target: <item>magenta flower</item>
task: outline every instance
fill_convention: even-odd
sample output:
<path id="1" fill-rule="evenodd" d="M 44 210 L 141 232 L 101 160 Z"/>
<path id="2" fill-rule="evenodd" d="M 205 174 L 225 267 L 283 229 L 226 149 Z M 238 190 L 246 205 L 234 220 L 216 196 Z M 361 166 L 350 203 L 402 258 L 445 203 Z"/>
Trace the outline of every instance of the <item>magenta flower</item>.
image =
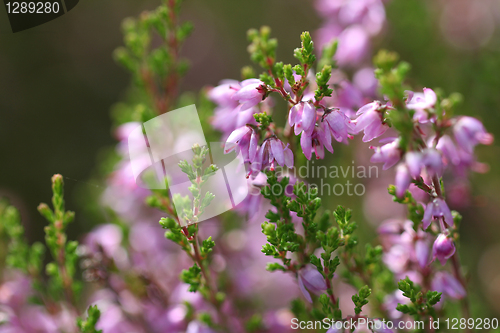
<path id="1" fill-rule="evenodd" d="M 444 222 L 449 226 L 453 226 L 453 218 L 449 208 L 444 200 L 440 198 L 436 198 L 427 204 L 422 222 L 423 222 L 423 226 L 424 230 L 429 227 L 433 218 L 443 218 Z"/>
<path id="2" fill-rule="evenodd" d="M 245 162 L 254 162 L 257 151 L 258 145 L 258 137 L 256 132 L 249 126 L 244 126 L 239 128 L 232 132 L 230 136 L 229 136 L 225 145 L 224 152 L 227 153 L 236 149 L 237 155 L 240 151 Z"/>
<path id="3" fill-rule="evenodd" d="M 442 292 L 444 296 L 447 296 L 453 299 L 463 299 L 466 295 L 466 291 L 460 282 L 453 276 L 447 272 L 441 271 L 436 273 L 432 282 L 432 289 L 436 291 Z"/>
<path id="4" fill-rule="evenodd" d="M 386 170 L 396 164 L 400 160 L 402 152 L 399 147 L 400 139 L 394 139 L 390 142 L 380 147 L 375 147 L 371 146 L 370 149 L 374 149 L 375 151 L 370 160 L 373 163 L 384 163 L 383 170 Z"/>
<path id="5" fill-rule="evenodd" d="M 396 194 L 398 198 L 402 198 L 409 187 L 412 179 L 411 176 L 410 172 L 406 164 L 402 163 L 397 166 L 396 171 L 395 183 L 396 189 Z"/>
<path id="6" fill-rule="evenodd" d="M 264 170 L 268 169 L 274 172 L 276 163 L 281 166 L 286 166 L 292 169 L 294 159 L 292 151 L 288 148 L 289 144 L 285 145 L 282 141 L 275 137 L 270 137 L 264 141 L 258 152 L 255 162 L 259 165 L 259 169 L 263 169 Z"/>
<path id="7" fill-rule="evenodd" d="M 466 152 L 471 154 L 473 151 L 475 146 L 480 143 L 483 144 L 488 145 L 493 142 L 493 136 L 489 133 L 487 133 L 482 123 L 478 120 L 474 118 L 465 116 L 459 118 L 453 128 L 454 135 L 457 142 L 460 147 Z"/>
<path id="8" fill-rule="evenodd" d="M 437 150 L 441 151 L 444 157 L 444 162 L 447 164 L 452 163 L 450 164 L 456 165 L 460 163 L 460 158 L 457 151 L 457 146 L 456 148 L 455 144 L 451 138 L 447 135 L 443 135 L 439 140 L 436 146 Z"/>
<path id="9" fill-rule="evenodd" d="M 422 168 L 423 168 L 423 155 L 421 152 L 417 151 L 410 151 L 405 154 L 405 162 L 408 168 L 409 174 L 410 172 L 411 177 L 415 178 L 420 176 Z"/>
<path id="10" fill-rule="evenodd" d="M 208 98 L 218 105 L 230 105 L 236 107 L 238 103 L 233 99 L 233 95 L 242 87 L 239 82 L 235 80 L 222 80 L 219 86 L 210 89 L 207 94 Z"/>
<path id="11" fill-rule="evenodd" d="M 314 106 L 310 103 L 306 102 L 301 102 L 291 107 L 288 120 L 290 126 L 295 126 L 294 131 L 295 135 L 297 135 L 304 131 L 311 134 L 314 129 L 316 120 L 316 110 Z"/>
<path id="12" fill-rule="evenodd" d="M 237 100 L 233 99 L 234 94 L 242 88 L 239 82 L 234 80 L 223 80 L 220 85 L 209 90 L 207 94 L 210 100 L 217 104 L 217 106 L 214 111 L 214 115 L 211 120 L 212 126 L 223 133 L 223 140 L 227 138 L 235 129 L 249 124 L 258 125 L 253 116 L 255 113 L 260 112 L 258 108 L 254 107 L 245 110 L 241 110 L 242 105 L 239 105 Z"/>
<path id="13" fill-rule="evenodd" d="M 316 268 L 308 267 L 299 271 L 298 275 L 298 279 L 299 287 L 302 293 L 307 300 L 312 304 L 312 299 L 309 291 L 310 291 L 316 294 L 320 294 L 323 291 L 327 290 L 327 286 L 324 278 L 322 274 L 318 272 Z"/>
<path id="14" fill-rule="evenodd" d="M 310 160 L 312 156 L 313 149 L 317 159 L 323 159 L 325 155 L 324 148 L 333 153 L 333 148 L 331 144 L 331 136 L 329 128 L 325 128 L 324 122 L 320 122 L 318 126 L 316 126 L 311 134 L 304 131 L 300 139 L 302 150 L 307 159 Z"/>
<path id="15" fill-rule="evenodd" d="M 446 234 L 442 233 L 436 239 L 433 245 L 432 254 L 433 260 L 438 259 L 444 267 L 445 263 L 446 265 L 447 260 L 453 256 L 456 250 L 454 243 L 450 236 Z"/>
<path id="16" fill-rule="evenodd" d="M 436 175 L 441 176 L 443 167 L 442 161 L 442 157 L 439 151 L 435 149 L 429 148 L 422 152 L 414 151 L 407 152 L 405 155 L 405 162 L 407 166 L 410 173 L 411 177 L 415 178 L 420 176 L 422 169 L 425 167 L 429 175 L 432 176 Z"/>
<path id="17" fill-rule="evenodd" d="M 424 88 L 422 93 L 417 93 L 409 92 L 408 100 L 406 106 L 408 109 L 415 110 L 414 114 L 413 119 L 418 121 L 424 123 L 428 121 L 428 114 L 426 110 L 433 109 L 435 105 L 437 100 L 437 96 L 433 90 L 428 88 Z"/>
<path id="18" fill-rule="evenodd" d="M 334 57 L 340 66 L 347 66 L 351 65 L 355 66 L 365 59 L 369 53 L 370 49 L 370 42 L 368 33 L 359 25 L 353 25 L 344 29 L 338 36 L 339 43 L 338 44 L 338 49 Z"/>
<path id="19" fill-rule="evenodd" d="M 241 89 L 234 93 L 232 97 L 233 100 L 237 100 L 241 105 L 240 111 L 243 111 L 253 107 L 260 103 L 264 98 L 266 93 L 265 84 L 261 81 L 257 79 L 248 79 L 241 82 Z"/>
<path id="20" fill-rule="evenodd" d="M 356 134 L 364 130 L 363 142 L 368 142 L 382 135 L 388 129 L 388 125 L 383 122 L 383 118 L 382 105 L 377 101 L 368 104 L 359 109 L 357 113 L 358 117 L 357 119 L 353 121 L 355 125 L 354 130 Z"/>
<path id="21" fill-rule="evenodd" d="M 428 264 L 429 254 L 429 245 L 425 240 L 421 239 L 420 239 L 415 242 L 415 255 L 417 262 L 421 268 L 425 268 Z"/>
<path id="22" fill-rule="evenodd" d="M 353 127 L 350 120 L 342 111 L 338 110 L 333 110 L 328 113 L 323 119 L 328 125 L 328 129 L 332 136 L 337 142 L 341 142 L 348 145 L 348 138 L 350 137 L 349 132 L 353 132 Z"/>

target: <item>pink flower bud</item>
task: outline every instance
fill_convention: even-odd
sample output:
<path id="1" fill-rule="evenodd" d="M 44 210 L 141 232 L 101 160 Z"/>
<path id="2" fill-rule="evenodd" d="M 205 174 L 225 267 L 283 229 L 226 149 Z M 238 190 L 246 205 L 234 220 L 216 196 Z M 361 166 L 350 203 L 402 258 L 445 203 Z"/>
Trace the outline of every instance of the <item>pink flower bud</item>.
<path id="1" fill-rule="evenodd" d="M 444 234 L 440 234 L 436 239 L 433 246 L 432 252 L 433 256 L 433 260 L 438 259 L 444 267 L 447 260 L 453 256 L 456 250 L 453 240 L 448 235 Z"/>
<path id="2" fill-rule="evenodd" d="M 487 133 L 483 125 L 480 121 L 472 117 L 462 116 L 456 123 L 453 128 L 454 135 L 457 142 L 459 146 L 467 152 L 472 153 L 475 146 L 480 143 L 488 145 L 493 142 L 493 136 L 489 133 Z"/>
<path id="3" fill-rule="evenodd" d="M 396 189 L 396 195 L 399 199 L 403 197 L 411 182 L 411 176 L 407 166 L 404 164 L 400 164 L 397 166 L 396 173 L 395 183 Z"/>
<path id="4" fill-rule="evenodd" d="M 240 111 L 246 110 L 260 103 L 265 95 L 265 89 L 263 89 L 264 83 L 257 79 L 249 79 L 241 82 L 242 88 L 235 93 L 232 97 L 233 100 L 237 100 L 241 105 Z"/>
<path id="5" fill-rule="evenodd" d="M 298 279 L 299 287 L 302 293 L 307 300 L 312 304 L 312 299 L 308 291 L 308 290 L 316 294 L 320 293 L 328 288 L 324 278 L 322 274 L 318 272 L 316 268 L 311 267 L 307 267 L 299 271 L 298 275 Z"/>

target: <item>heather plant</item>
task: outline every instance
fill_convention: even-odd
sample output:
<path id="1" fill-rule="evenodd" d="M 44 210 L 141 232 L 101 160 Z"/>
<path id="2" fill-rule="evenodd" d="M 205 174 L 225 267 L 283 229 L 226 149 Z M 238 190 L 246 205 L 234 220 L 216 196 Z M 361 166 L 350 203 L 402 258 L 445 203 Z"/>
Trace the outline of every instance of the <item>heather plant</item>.
<path id="1" fill-rule="evenodd" d="M 470 289 L 458 253 L 462 216 L 448 207 L 445 179 L 449 175 L 465 178 L 470 171 L 485 171 L 485 166 L 477 161 L 473 149 L 479 144 L 491 144 L 493 138 L 478 119 L 453 114 L 462 97 L 426 87 L 420 92 L 407 85 L 410 66 L 391 51 L 380 50 L 371 60 L 370 37 L 381 33 L 385 15 L 382 1 L 360 1 L 361 11 L 342 1 L 316 1 L 317 8 L 326 19 L 316 41 L 307 30 L 296 39 L 301 44 L 293 52 L 296 64 L 278 61 L 278 43 L 268 26 L 248 31 L 250 58 L 254 65 L 242 68 L 242 80 L 225 80 L 197 95 L 179 92 L 179 82 L 188 69 L 187 61 L 180 57 L 180 50 L 193 25 L 179 22 L 180 0 L 166 0 L 157 10 L 142 13 L 138 19 L 125 19 L 123 26 L 125 47 L 117 49 L 114 57 L 131 72 L 134 81 L 127 100 L 117 105 L 113 113 L 118 144 L 106 163 L 106 187 L 99 196 L 112 220 L 96 227 L 79 242 L 67 240 L 65 230 L 75 216 L 64 208 L 62 175 L 52 177 L 53 209 L 42 203 L 38 209 L 48 222 L 45 241 L 53 260 L 44 264 L 44 244 L 27 245 L 17 210 L 2 201 L 0 211 L 3 230 L 9 239 L 6 263 L 11 269 L 5 279 L 17 294 L 4 301 L 6 320 L 0 328 L 16 332 L 290 332 L 296 330 L 316 332 L 429 332 L 450 330 L 449 318 L 462 317 L 457 327 L 465 332 L 477 329 L 477 321 L 470 309 Z M 201 216 L 220 198 L 205 187 L 223 168 L 206 145 L 194 144 L 189 158 L 175 161 L 177 172 L 167 176 L 163 163 L 162 189 L 141 188 L 134 171 L 129 134 L 141 124 L 170 111 L 195 103 L 206 135 L 221 142 L 224 153 L 238 155 L 246 176 L 243 188 L 231 188 L 232 194 L 248 189 L 248 195 L 235 209 L 205 221 Z M 355 223 L 356 212 L 327 200 L 319 188 L 293 171 L 315 160 L 327 160 L 342 145 L 371 156 L 370 161 L 395 171 L 394 185 L 388 185 L 388 196 L 407 210 L 404 217 L 397 216 L 377 227 L 378 239 L 362 244 L 358 234 L 367 225 Z M 168 191 L 182 179 L 186 180 L 188 196 Z M 496 329 L 499 321 L 483 320 L 482 327 Z M 350 142 L 372 142 L 378 138 L 380 145 L 368 147 Z M 359 14 L 345 20 L 350 10 Z"/>

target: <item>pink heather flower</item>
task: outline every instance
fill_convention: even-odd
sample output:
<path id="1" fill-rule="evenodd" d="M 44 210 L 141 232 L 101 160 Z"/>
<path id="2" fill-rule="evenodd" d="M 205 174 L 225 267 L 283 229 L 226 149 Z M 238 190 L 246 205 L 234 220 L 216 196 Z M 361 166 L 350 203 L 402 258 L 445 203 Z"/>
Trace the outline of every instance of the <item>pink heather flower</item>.
<path id="1" fill-rule="evenodd" d="M 344 26 L 358 23 L 363 25 L 364 29 L 371 35 L 375 35 L 379 33 L 385 20 L 385 11 L 382 0 L 355 0 L 351 1 L 333 0 L 317 0 L 315 3 L 315 7 L 320 15 L 330 20 L 335 21 Z"/>
<path id="2" fill-rule="evenodd" d="M 371 146 L 370 149 L 374 149 L 375 151 L 370 160 L 373 163 L 384 163 L 383 170 L 386 170 L 396 164 L 400 160 L 402 151 L 399 147 L 400 139 L 394 139 L 390 142 L 380 147 L 375 147 Z"/>
<path id="3" fill-rule="evenodd" d="M 480 121 L 476 119 L 471 117 L 464 116 L 460 117 L 453 127 L 453 131 L 455 136 L 456 141 L 461 148 L 468 153 L 472 153 L 475 146 L 480 143 L 487 145 L 491 144 L 493 141 L 493 136 L 489 133 L 487 133 L 483 125 Z"/>
<path id="4" fill-rule="evenodd" d="M 382 105 L 377 101 L 368 104 L 359 109 L 356 115 L 359 117 L 353 121 L 355 125 L 354 127 L 354 131 L 356 134 L 364 130 L 363 142 L 367 142 L 372 140 L 384 134 L 388 127 L 387 125 L 383 123 L 383 113 L 381 109 Z"/>
<path id="5" fill-rule="evenodd" d="M 392 246 L 388 251 L 384 253 L 383 257 L 383 261 L 386 265 L 392 272 L 397 274 L 405 272 L 410 261 L 411 248 L 409 243 L 402 243 L 398 244 Z"/>
<path id="6" fill-rule="evenodd" d="M 415 242 L 415 255 L 417 262 L 421 268 L 425 268 L 428 264 L 430 250 L 429 252 L 429 244 L 425 240 L 421 239 L 420 239 Z"/>
<path id="7" fill-rule="evenodd" d="M 309 291 L 310 291 L 316 294 L 320 293 L 326 290 L 327 286 L 324 278 L 322 274 L 318 272 L 316 268 L 307 267 L 299 271 L 298 276 L 298 281 L 299 287 L 302 293 L 307 300 L 312 304 L 312 299 Z"/>
<path id="8" fill-rule="evenodd" d="M 353 81 L 354 85 L 360 90 L 363 95 L 368 96 L 375 96 L 377 92 L 378 82 L 374 74 L 374 69 L 371 67 L 364 67 L 356 72 L 353 77 Z"/>
<path id="9" fill-rule="evenodd" d="M 248 124 L 253 125 L 258 125 L 253 115 L 261 111 L 256 107 L 251 108 L 244 111 L 240 111 L 240 104 L 235 107 L 231 106 L 222 106 L 216 107 L 214 111 L 214 115 L 211 120 L 211 123 L 213 127 L 223 133 L 223 139 L 227 138 L 231 132 L 240 127 L 244 126 Z"/>
<path id="10" fill-rule="evenodd" d="M 215 103 L 219 105 L 230 106 L 236 107 L 238 103 L 233 99 L 233 95 L 242 87 L 239 82 L 235 80 L 223 80 L 219 86 L 210 89 L 207 94 L 208 98 Z"/>
<path id="11" fill-rule="evenodd" d="M 417 151 L 410 151 L 405 154 L 405 163 L 412 178 L 419 177 L 423 168 L 426 167 L 427 173 L 431 176 L 436 175 L 441 176 L 443 167 L 442 161 L 442 157 L 439 151 L 435 149 L 429 148 L 421 152 Z"/>
<path id="12" fill-rule="evenodd" d="M 316 110 L 314 106 L 310 103 L 306 102 L 300 102 L 292 107 L 290 111 L 288 121 L 290 126 L 295 126 L 294 131 L 295 135 L 297 135 L 304 131 L 310 134 L 314 129 L 315 124 L 316 120 Z"/>
<path id="13" fill-rule="evenodd" d="M 427 204 L 422 222 L 423 222 L 423 226 L 424 230 L 429 227 L 433 218 L 443 218 L 445 223 L 449 226 L 453 226 L 453 218 L 449 208 L 444 200 L 440 198 L 436 198 Z"/>
<path id="14" fill-rule="evenodd" d="M 344 80 L 339 83 L 340 88 L 336 91 L 337 97 L 335 102 L 335 106 L 339 107 L 339 109 L 345 113 L 345 109 L 347 109 L 351 112 L 348 113 L 353 113 L 352 110 L 356 108 L 356 109 L 360 107 L 365 104 L 362 91 L 348 81 Z"/>
<path id="15" fill-rule="evenodd" d="M 248 79 L 241 82 L 241 89 L 234 93 L 232 97 L 233 100 L 237 100 L 241 105 L 240 111 L 243 111 L 255 106 L 260 103 L 263 99 L 265 95 L 265 86 L 263 82 L 257 79 Z"/>
<path id="16" fill-rule="evenodd" d="M 224 152 L 227 153 L 234 150 L 241 153 L 245 162 L 254 162 L 257 151 L 258 145 L 258 140 L 257 133 L 249 126 L 244 126 L 237 129 L 231 133 L 226 142 Z"/>
<path id="17" fill-rule="evenodd" d="M 368 33 L 359 25 L 352 25 L 343 30 L 338 37 L 338 48 L 334 57 L 340 66 L 355 66 L 362 62 L 367 57 L 370 52 L 370 41 Z"/>
<path id="18" fill-rule="evenodd" d="M 443 135 L 439 140 L 436 146 L 436 149 L 442 152 L 444 159 L 445 164 L 449 164 L 450 163 L 454 165 L 456 165 L 460 163 L 460 158 L 458 155 L 457 148 L 455 144 L 451 138 L 447 135 Z"/>
<path id="19" fill-rule="evenodd" d="M 260 111 L 258 108 L 254 107 L 243 110 L 241 109 L 242 105 L 239 105 L 237 100 L 233 99 L 234 94 L 242 88 L 239 82 L 234 80 L 223 80 L 220 85 L 209 90 L 207 94 L 210 100 L 217 104 L 217 106 L 214 111 L 214 115 L 211 120 L 212 126 L 223 133 L 223 139 L 227 138 L 231 132 L 240 127 L 249 124 L 257 125 L 257 123 L 252 115 Z"/>
<path id="20" fill-rule="evenodd" d="M 431 176 L 438 175 L 436 176 L 441 176 L 443 169 L 442 156 L 438 150 L 430 148 L 424 150 L 423 155 L 422 162 L 426 169 L 428 174 Z"/>
<path id="21" fill-rule="evenodd" d="M 442 233 L 436 239 L 433 245 L 432 253 L 433 257 L 433 260 L 438 259 L 441 263 L 444 266 L 449 258 L 453 256 L 456 250 L 455 246 L 453 241 L 449 235 Z"/>
<path id="22" fill-rule="evenodd" d="M 258 152 L 255 162 L 259 163 L 260 168 L 264 170 L 268 168 L 272 171 L 276 170 L 275 169 L 275 163 L 281 166 L 285 165 L 290 168 L 294 167 L 293 166 L 293 160 L 294 160 L 292 151 L 288 148 L 289 144 L 285 145 L 282 141 L 275 137 L 270 137 L 264 141 Z"/>
<path id="23" fill-rule="evenodd" d="M 428 121 L 428 113 L 425 111 L 428 110 L 433 109 L 435 105 L 437 100 L 437 96 L 433 90 L 428 88 L 424 88 L 422 93 L 417 93 L 409 92 L 408 100 L 406 105 L 408 109 L 415 110 L 415 115 L 414 113 L 413 119 L 418 121 L 424 123 Z"/>
<path id="24" fill-rule="evenodd" d="M 401 163 L 397 166 L 396 171 L 395 181 L 396 191 L 396 195 L 398 198 L 402 198 L 409 187 L 412 179 L 411 176 L 410 172 L 406 164 L 402 163 Z"/>
<path id="25" fill-rule="evenodd" d="M 408 168 L 409 174 L 410 172 L 411 177 L 415 178 L 419 176 L 420 176 L 423 165 L 423 161 L 422 163 L 423 158 L 422 153 L 417 151 L 410 151 L 405 154 L 405 162 Z"/>
<path id="26" fill-rule="evenodd" d="M 310 160 L 312 156 L 313 149 L 317 159 L 323 159 L 325 155 L 324 148 L 333 153 L 333 148 L 331 144 L 331 134 L 329 128 L 326 128 L 325 122 L 320 122 L 318 126 L 316 126 L 311 134 L 306 133 L 308 132 L 303 132 L 300 140 L 301 144 L 302 150 L 307 159 Z"/>
<path id="27" fill-rule="evenodd" d="M 443 296 L 449 297 L 453 299 L 461 299 L 466 296 L 466 292 L 464 288 L 460 282 L 453 276 L 449 273 L 444 271 L 438 271 L 435 275 L 431 284 L 432 290 L 438 291 L 443 293 Z"/>
<path id="28" fill-rule="evenodd" d="M 325 132 L 329 130 L 331 135 L 337 142 L 341 142 L 348 145 L 348 138 L 350 137 L 349 132 L 352 132 L 352 127 L 351 120 L 341 111 L 337 110 L 333 110 L 322 120 L 327 122 L 328 128 L 323 128 Z"/>

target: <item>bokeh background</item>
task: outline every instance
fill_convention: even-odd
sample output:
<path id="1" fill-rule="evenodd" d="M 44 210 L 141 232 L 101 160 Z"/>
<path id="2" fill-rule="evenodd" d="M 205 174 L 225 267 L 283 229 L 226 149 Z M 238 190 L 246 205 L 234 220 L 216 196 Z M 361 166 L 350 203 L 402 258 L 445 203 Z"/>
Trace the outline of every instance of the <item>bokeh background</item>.
<path id="1" fill-rule="evenodd" d="M 65 176 L 68 208 L 77 211 L 77 221 L 70 226 L 69 237 L 77 237 L 97 224 L 106 222 L 106 214 L 89 213 L 89 194 L 103 185 L 98 178 L 100 161 L 113 144 L 110 113 L 116 103 L 125 97 L 130 81 L 129 74 L 112 60 L 112 51 L 123 43 L 119 24 L 126 16 L 137 16 L 142 10 L 156 8 L 158 1 L 116 0 L 82 0 L 74 10 L 56 20 L 24 32 L 12 34 L 4 8 L 0 9 L 0 137 L 0 196 L 7 196 L 20 209 L 31 241 L 42 239 L 44 221 L 35 210 L 39 202 L 50 200 L 50 176 L 58 172 Z M 412 65 L 409 82 L 416 88 L 442 88 L 446 93 L 459 92 L 464 96 L 464 102 L 456 112 L 480 118 L 490 132 L 500 139 L 500 0 L 444 0 L 440 1 L 393 0 L 386 3 L 388 23 L 383 34 L 375 42 L 375 47 L 393 50 Z M 186 0 L 183 12 L 184 18 L 195 22 L 195 31 L 183 49 L 183 55 L 191 61 L 191 69 L 182 84 L 182 91 L 198 90 L 207 85 L 215 85 L 223 78 L 239 78 L 241 67 L 248 64 L 246 30 L 268 24 L 279 41 L 278 57 L 285 62 L 293 62 L 292 51 L 299 43 L 299 34 L 305 30 L 314 31 L 322 24 L 309 0 L 265 0 L 243 1 L 215 0 Z M 479 160 L 491 166 L 487 174 L 472 174 L 470 196 L 460 210 L 463 215 L 461 257 L 471 274 L 471 286 L 482 316 L 500 315 L 500 147 L 495 143 L 491 146 L 477 148 Z M 329 205 L 345 204 L 355 209 L 354 218 L 361 223 L 367 240 L 373 238 L 373 227 L 391 212 L 390 198 L 380 183 L 367 184 L 370 195 L 386 195 L 388 203 L 381 212 L 370 206 L 370 197 L 325 197 Z M 348 148 L 337 148 L 332 163 L 348 165 L 357 157 Z"/>

